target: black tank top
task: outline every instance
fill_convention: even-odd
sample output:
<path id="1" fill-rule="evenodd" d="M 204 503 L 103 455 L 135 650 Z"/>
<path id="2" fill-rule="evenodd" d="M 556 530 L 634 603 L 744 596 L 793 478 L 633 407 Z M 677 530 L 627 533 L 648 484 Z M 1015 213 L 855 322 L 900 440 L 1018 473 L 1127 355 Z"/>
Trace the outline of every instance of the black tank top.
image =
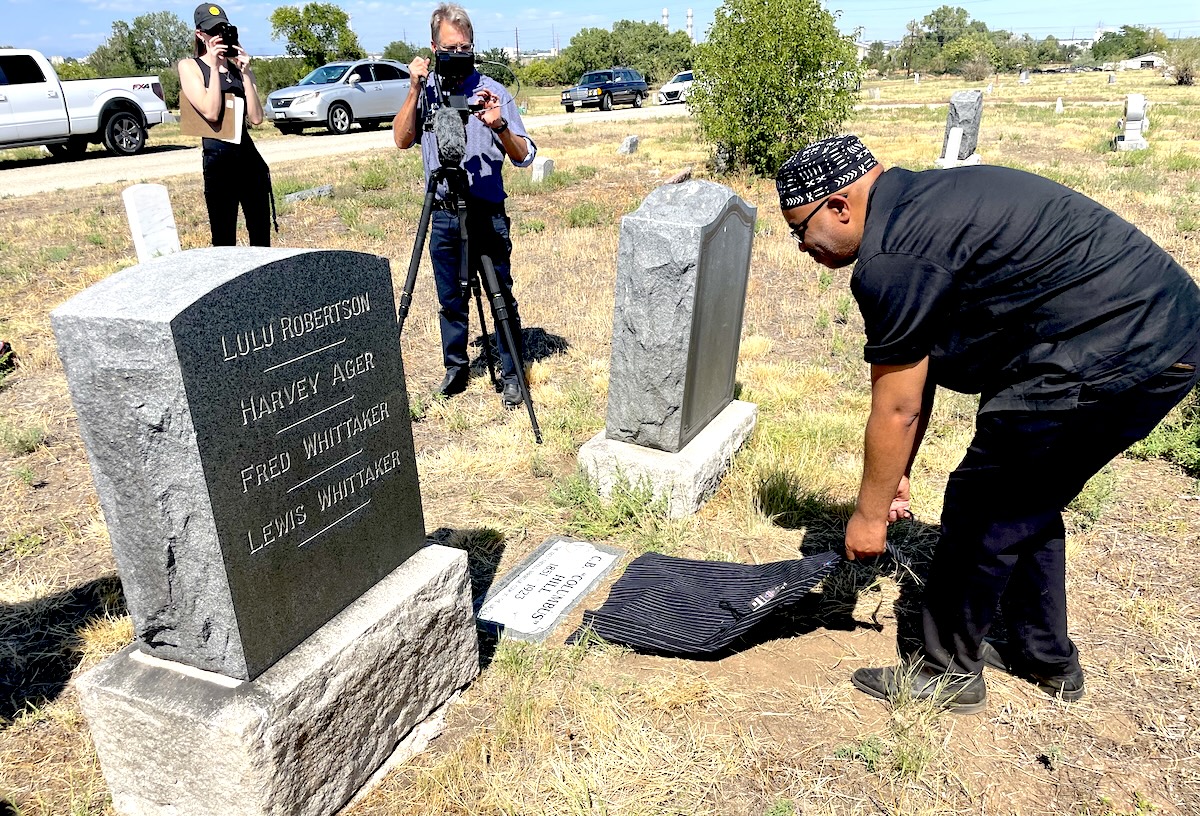
<path id="1" fill-rule="evenodd" d="M 244 117 L 241 141 L 238 145 L 217 139 L 207 138 L 202 139 L 202 147 L 205 152 L 221 152 L 231 150 L 244 150 L 257 152 L 249 134 L 249 119 Z M 229 93 L 244 100 L 246 99 L 244 81 L 239 69 L 233 64 L 227 62 L 227 71 L 220 73 L 222 94 Z M 195 57 L 194 59 L 200 69 L 205 87 L 207 87 L 210 80 L 211 69 L 201 58 Z"/>

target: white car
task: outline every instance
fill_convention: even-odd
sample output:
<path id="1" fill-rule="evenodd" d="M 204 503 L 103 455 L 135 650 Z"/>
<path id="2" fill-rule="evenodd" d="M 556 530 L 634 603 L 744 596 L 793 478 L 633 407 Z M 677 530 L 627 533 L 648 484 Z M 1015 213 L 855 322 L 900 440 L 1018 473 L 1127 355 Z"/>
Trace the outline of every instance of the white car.
<path id="1" fill-rule="evenodd" d="M 394 60 L 366 60 L 330 63 L 314 70 L 297 85 L 272 92 L 268 97 L 263 115 L 283 133 L 300 133 L 305 127 L 324 126 L 332 133 L 345 134 L 356 121 L 366 130 L 391 121 L 399 110 L 407 95 L 410 84 L 408 68 Z"/>
<path id="2" fill-rule="evenodd" d="M 661 87 L 657 95 L 658 104 L 662 105 L 685 102 L 693 83 L 693 73 L 690 69 L 677 74 L 668 82 Z"/>

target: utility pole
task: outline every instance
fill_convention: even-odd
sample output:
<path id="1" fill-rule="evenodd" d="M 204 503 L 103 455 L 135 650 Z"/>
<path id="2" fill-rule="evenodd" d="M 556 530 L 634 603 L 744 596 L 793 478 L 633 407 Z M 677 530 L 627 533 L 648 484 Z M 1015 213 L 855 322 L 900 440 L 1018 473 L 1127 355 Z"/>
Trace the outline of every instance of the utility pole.
<path id="1" fill-rule="evenodd" d="M 520 62 L 519 34 L 519 28 L 514 28 L 515 52 L 515 61 L 518 65 Z"/>

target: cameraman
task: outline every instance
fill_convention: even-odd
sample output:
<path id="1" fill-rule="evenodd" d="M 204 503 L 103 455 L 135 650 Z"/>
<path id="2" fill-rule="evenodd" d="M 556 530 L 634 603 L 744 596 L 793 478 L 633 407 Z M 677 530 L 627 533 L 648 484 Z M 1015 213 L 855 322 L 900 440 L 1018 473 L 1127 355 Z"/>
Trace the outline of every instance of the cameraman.
<path id="1" fill-rule="evenodd" d="M 270 246 L 271 192 L 269 170 L 250 137 L 248 126 L 261 124 L 264 115 L 249 55 L 237 42 L 237 28 L 231 25 L 224 10 L 213 3 L 202 3 L 195 10 L 194 58 L 181 60 L 178 65 L 181 86 L 182 104 L 189 104 L 209 122 L 219 123 L 224 115 L 226 93 L 242 99 L 245 105 L 243 125 L 237 143 L 209 137 L 202 140 L 202 160 L 205 200 L 209 217 L 213 246 L 232 246 L 236 244 L 237 216 L 239 204 L 244 212 L 250 246 Z"/>
<path id="2" fill-rule="evenodd" d="M 430 75 L 430 60 L 418 56 L 410 63 L 411 90 L 393 122 L 394 143 L 402 150 L 420 142 L 427 183 L 440 164 L 436 133 L 422 129 L 430 114 L 444 103 L 437 92 L 459 94 L 482 106 L 465 123 L 466 152 L 461 164 L 470 179 L 467 196 L 468 230 L 473 269 L 479 269 L 475 259 L 482 254 L 491 258 L 510 312 L 514 337 L 521 346 L 521 326 L 516 302 L 512 294 L 510 224 L 504 208 L 505 194 L 501 172 L 506 156 L 515 166 L 524 167 L 534 162 L 536 147 L 526 132 L 513 99 L 502 85 L 471 68 L 464 78 Z M 436 192 L 429 239 L 430 253 L 440 305 L 440 326 L 446 375 L 434 393 L 449 397 L 465 390 L 469 376 L 468 339 L 468 295 L 459 286 L 460 238 L 458 216 L 446 208 L 447 185 L 442 183 Z M 435 52 L 473 53 L 473 26 L 464 8 L 445 2 L 437 7 L 431 17 L 431 48 Z M 519 352 L 515 359 L 503 342 L 497 326 L 496 340 L 504 380 L 502 398 L 506 408 L 514 408 L 521 403 L 515 368 L 521 364 Z"/>

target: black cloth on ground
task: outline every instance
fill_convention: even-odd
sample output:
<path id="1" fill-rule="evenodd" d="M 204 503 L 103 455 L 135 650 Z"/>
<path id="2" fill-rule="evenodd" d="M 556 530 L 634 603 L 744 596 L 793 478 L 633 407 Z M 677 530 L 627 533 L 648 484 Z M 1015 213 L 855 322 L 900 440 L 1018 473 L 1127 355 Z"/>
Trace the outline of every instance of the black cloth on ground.
<path id="1" fill-rule="evenodd" d="M 678 654 L 709 654 L 725 647 L 768 617 L 798 602 L 845 559 L 843 553 L 831 551 L 793 560 L 756 565 L 678 558 L 649 552 L 634 559 L 613 586 L 601 608 L 585 611 L 581 625 L 566 641 L 574 644 L 589 630 L 608 641 L 651 652 Z M 888 551 L 902 567 L 908 562 L 888 544 Z"/>

